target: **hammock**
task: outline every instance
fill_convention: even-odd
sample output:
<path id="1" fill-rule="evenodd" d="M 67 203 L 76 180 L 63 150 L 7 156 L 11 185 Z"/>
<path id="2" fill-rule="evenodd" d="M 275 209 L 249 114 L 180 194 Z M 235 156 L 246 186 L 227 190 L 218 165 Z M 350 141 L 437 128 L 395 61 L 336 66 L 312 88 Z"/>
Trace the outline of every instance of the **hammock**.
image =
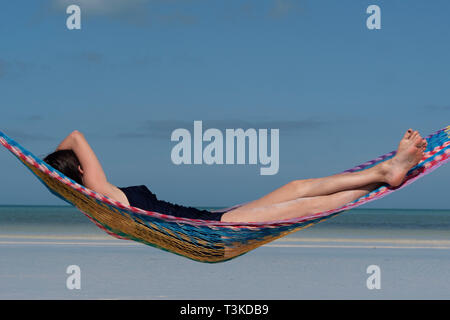
<path id="1" fill-rule="evenodd" d="M 340 213 L 385 196 L 413 182 L 448 161 L 450 157 L 450 125 L 427 137 L 428 146 L 424 156 L 420 163 L 410 170 L 403 184 L 395 188 L 385 185 L 356 200 L 336 209 L 294 219 L 274 221 L 259 223 L 231 223 L 181 218 L 131 207 L 88 189 L 67 177 L 38 158 L 0 131 L 0 143 L 11 152 L 54 194 L 77 208 L 99 227 L 109 234 L 120 239 L 132 240 L 165 250 L 197 261 L 210 263 L 230 260 L 262 245 L 289 234 L 308 227 L 335 216 Z M 394 156 L 394 151 L 346 171 L 351 172 L 362 170 L 373 166 Z"/>

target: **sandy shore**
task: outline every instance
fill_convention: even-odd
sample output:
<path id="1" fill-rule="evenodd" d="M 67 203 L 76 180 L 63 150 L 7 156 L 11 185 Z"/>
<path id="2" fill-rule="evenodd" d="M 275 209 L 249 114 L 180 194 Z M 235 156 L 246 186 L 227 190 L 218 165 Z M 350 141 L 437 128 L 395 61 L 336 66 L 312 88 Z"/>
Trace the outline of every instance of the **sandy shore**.
<path id="1" fill-rule="evenodd" d="M 318 237 L 300 238 L 295 236 L 279 240 L 231 261 L 217 264 L 203 264 L 134 242 L 116 240 L 100 234 L 87 236 L 0 235 L 0 299 L 446 299 L 450 298 L 450 240 L 366 238 Z M 78 265 L 81 270 L 81 290 L 69 290 L 66 286 L 66 268 L 70 265 Z M 369 265 L 378 265 L 381 271 L 381 289 L 369 290 L 365 283 L 370 275 L 365 272 Z"/>

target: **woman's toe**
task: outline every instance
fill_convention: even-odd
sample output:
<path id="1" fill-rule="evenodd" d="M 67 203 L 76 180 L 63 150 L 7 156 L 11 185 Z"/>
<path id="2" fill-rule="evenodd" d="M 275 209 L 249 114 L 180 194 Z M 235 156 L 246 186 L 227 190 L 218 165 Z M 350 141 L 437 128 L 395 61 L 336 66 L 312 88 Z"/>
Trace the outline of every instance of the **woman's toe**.
<path id="1" fill-rule="evenodd" d="M 405 133 L 403 138 L 405 139 L 409 139 L 411 136 L 413 132 L 414 131 L 410 128 L 411 129 L 408 129 Z"/>

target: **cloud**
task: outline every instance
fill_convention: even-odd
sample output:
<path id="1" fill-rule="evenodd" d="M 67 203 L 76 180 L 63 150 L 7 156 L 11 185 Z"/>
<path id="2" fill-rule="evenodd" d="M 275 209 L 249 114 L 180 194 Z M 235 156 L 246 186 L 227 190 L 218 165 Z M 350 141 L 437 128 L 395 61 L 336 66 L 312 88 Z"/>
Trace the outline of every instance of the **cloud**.
<path id="1" fill-rule="evenodd" d="M 269 11 L 269 15 L 274 18 L 282 18 L 287 15 L 289 14 L 302 12 L 304 10 L 304 6 L 302 4 L 303 1 L 285 0 L 275 0 L 272 2 L 274 2 L 272 7 Z"/>
<path id="2" fill-rule="evenodd" d="M 439 105 L 429 104 L 424 107 L 425 111 L 430 112 L 435 112 L 450 111 L 450 104 L 448 105 Z"/>
<path id="3" fill-rule="evenodd" d="M 97 64 L 102 62 L 104 60 L 104 56 L 102 54 L 94 52 L 85 52 L 80 54 L 80 59 L 88 62 Z"/>
<path id="4" fill-rule="evenodd" d="M 149 20 L 149 11 L 144 7 L 150 0 L 49 0 L 48 4 L 50 12 L 66 13 L 66 8 L 70 5 L 78 5 L 81 9 L 82 19 L 94 17 L 103 17 L 128 23 L 130 24 L 139 25 L 147 24 Z"/>
<path id="5" fill-rule="evenodd" d="M 68 6 L 74 4 L 80 6 L 82 15 L 85 13 L 87 17 L 103 17 L 118 20 L 130 24 L 142 26 L 149 26 L 156 23 L 166 25 L 183 25 L 183 26 L 196 24 L 201 20 L 210 20 L 212 15 L 218 15 L 213 17 L 216 21 L 226 17 L 226 21 L 245 20 L 252 18 L 271 18 L 280 19 L 292 15 L 303 13 L 305 9 L 304 0 L 270 0 L 267 6 L 262 4 L 260 0 L 248 0 L 237 3 L 225 2 L 225 7 L 218 11 L 216 7 L 211 5 L 212 1 L 202 0 L 48 0 L 50 11 L 61 13 L 65 11 Z"/>
<path id="6" fill-rule="evenodd" d="M 34 122 L 43 120 L 43 117 L 41 115 L 33 114 L 32 115 L 26 116 L 25 120 L 27 121 Z"/>
<path id="7" fill-rule="evenodd" d="M 135 14 L 141 11 L 143 5 L 147 4 L 149 0 L 51 0 L 51 4 L 53 8 L 58 10 L 65 9 L 70 5 L 78 5 L 84 10 L 91 15 L 119 15 L 132 13 Z"/>
<path id="8" fill-rule="evenodd" d="M 0 79 L 4 77 L 6 73 L 6 65 L 4 61 L 2 60 L 0 60 Z"/>
<path id="9" fill-rule="evenodd" d="M 0 58 L 0 79 L 9 76 L 15 77 L 24 75 L 36 69 L 38 66 L 37 64 L 25 61 L 19 60 L 15 60 L 7 61 Z M 45 66 L 40 66 L 43 67 Z"/>
<path id="10" fill-rule="evenodd" d="M 98 68 L 95 70 L 105 70 L 122 69 L 127 70 L 136 69 L 141 70 L 146 67 L 157 65 L 161 65 L 163 63 L 173 66 L 176 64 L 197 64 L 201 63 L 201 59 L 193 56 L 185 55 L 178 55 L 168 54 L 164 56 L 163 55 L 149 54 L 142 54 L 138 53 L 130 55 L 121 56 L 120 58 L 115 57 L 108 52 L 102 53 L 94 51 L 88 51 L 82 52 L 75 52 L 67 54 L 64 58 L 69 63 L 78 63 L 76 64 L 88 68 Z"/>
<path id="11" fill-rule="evenodd" d="M 48 141 L 55 140 L 55 138 L 49 136 L 44 134 L 38 133 L 25 132 L 25 131 L 14 129 L 8 129 L 6 128 L 4 132 L 6 134 L 16 141 Z"/>
<path id="12" fill-rule="evenodd" d="M 294 134 L 306 130 L 312 130 L 319 129 L 328 124 L 328 122 L 314 119 L 288 120 L 270 120 L 266 121 L 262 120 L 257 121 L 234 119 L 222 119 L 218 120 L 203 120 L 203 130 L 206 130 L 210 128 L 216 128 L 223 131 L 226 129 L 236 129 L 241 128 L 245 130 L 250 128 L 259 129 L 278 129 L 284 134 Z M 136 131 L 118 133 L 115 137 L 126 139 L 152 138 L 157 139 L 165 139 L 170 138 L 172 131 L 178 128 L 185 128 L 189 130 L 193 130 L 193 121 L 183 120 L 149 120 L 142 123 L 142 125 L 138 127 Z"/>
<path id="13" fill-rule="evenodd" d="M 170 136 L 171 132 L 175 129 L 185 127 L 189 125 L 189 121 L 179 120 L 149 120 L 144 122 L 138 127 L 136 131 L 130 132 L 123 132 L 117 134 L 117 138 L 133 139 L 138 138 L 149 138 L 164 139 Z M 191 122 L 190 125 L 191 127 L 193 122 Z"/>
<path id="14" fill-rule="evenodd" d="M 185 4 L 186 1 L 181 1 L 141 0 L 50 0 L 50 6 L 53 11 L 64 12 L 69 5 L 78 5 L 81 9 L 82 15 L 85 13 L 87 17 L 103 17 L 112 19 L 134 25 L 143 26 L 149 26 L 156 22 L 166 24 L 176 24 L 187 25 L 194 24 L 198 21 L 196 17 L 182 12 L 173 6 L 175 4 Z"/>

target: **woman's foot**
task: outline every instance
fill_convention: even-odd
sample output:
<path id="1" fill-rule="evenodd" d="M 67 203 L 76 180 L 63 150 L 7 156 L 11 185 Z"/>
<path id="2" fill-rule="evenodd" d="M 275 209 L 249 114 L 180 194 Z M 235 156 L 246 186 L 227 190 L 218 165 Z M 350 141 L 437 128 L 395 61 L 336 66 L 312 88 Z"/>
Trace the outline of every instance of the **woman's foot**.
<path id="1" fill-rule="evenodd" d="M 410 169 L 419 163 L 422 158 L 427 146 L 427 142 L 426 139 L 422 138 L 418 132 L 411 129 L 409 129 L 401 140 L 396 153 L 394 157 L 384 162 L 383 170 L 384 176 L 384 181 L 393 187 L 397 187 L 403 182 L 406 175 Z"/>

